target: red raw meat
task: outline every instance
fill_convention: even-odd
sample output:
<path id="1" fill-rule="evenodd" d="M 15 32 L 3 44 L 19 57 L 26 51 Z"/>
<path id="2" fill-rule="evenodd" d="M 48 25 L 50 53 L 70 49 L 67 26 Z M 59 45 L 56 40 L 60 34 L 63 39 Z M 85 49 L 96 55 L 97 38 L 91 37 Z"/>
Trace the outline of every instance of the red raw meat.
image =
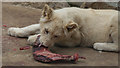
<path id="1" fill-rule="evenodd" d="M 2 26 L 6 27 L 8 26 L 4 25 Z"/>
<path id="2" fill-rule="evenodd" d="M 29 46 L 24 46 L 26 47 L 21 47 L 20 50 L 24 50 L 32 48 Z"/>
<path id="3" fill-rule="evenodd" d="M 63 60 L 64 61 L 74 61 L 74 62 L 78 60 L 79 58 L 84 59 L 86 58 L 84 57 L 79 57 L 79 55 L 77 53 L 72 56 L 68 55 L 62 55 L 53 53 L 48 50 L 48 48 L 41 44 L 40 44 L 39 40 L 40 36 L 39 35 L 36 41 L 34 46 L 33 47 L 33 56 L 35 60 L 43 62 L 50 62 Z"/>

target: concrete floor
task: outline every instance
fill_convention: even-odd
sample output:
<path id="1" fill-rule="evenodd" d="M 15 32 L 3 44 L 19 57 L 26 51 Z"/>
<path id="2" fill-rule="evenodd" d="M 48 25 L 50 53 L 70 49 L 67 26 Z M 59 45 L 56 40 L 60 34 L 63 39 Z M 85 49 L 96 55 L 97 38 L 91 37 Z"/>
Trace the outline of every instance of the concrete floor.
<path id="1" fill-rule="evenodd" d="M 3 61 L 3 66 L 117 66 L 118 64 L 118 53 L 108 52 L 100 52 L 95 50 L 91 48 L 84 48 L 82 47 L 68 48 L 53 47 L 50 49 L 56 53 L 63 54 L 72 55 L 77 52 L 78 52 L 80 56 L 83 56 L 87 58 L 86 60 L 81 60 L 76 63 L 77 64 L 69 63 L 63 63 L 59 62 L 57 63 L 53 63 L 47 64 L 49 63 L 44 63 L 38 62 L 33 59 L 32 53 L 32 49 L 21 51 L 18 49 L 21 47 L 28 45 L 27 42 L 27 38 L 18 38 L 12 37 L 7 35 L 7 29 L 10 27 L 23 27 L 31 24 L 38 23 L 40 17 L 41 11 L 36 9 L 24 8 L 25 7 L 15 6 L 8 4 L 3 3 L 3 8 L 2 12 L 3 10 L 3 15 L 2 19 L 3 21 L 3 25 L 5 25 L 8 27 L 3 27 L 2 30 L 2 35 L 3 33 L 2 38 L 3 38 L 2 43 L 3 41 L 2 45 Z"/>

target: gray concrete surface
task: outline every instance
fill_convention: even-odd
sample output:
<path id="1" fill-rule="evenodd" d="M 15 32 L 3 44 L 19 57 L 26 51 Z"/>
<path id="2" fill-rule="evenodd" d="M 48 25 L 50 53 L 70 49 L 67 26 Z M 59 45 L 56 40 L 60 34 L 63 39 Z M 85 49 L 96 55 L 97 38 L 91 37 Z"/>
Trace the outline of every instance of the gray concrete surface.
<path id="1" fill-rule="evenodd" d="M 27 38 L 18 38 L 12 37 L 7 35 L 7 29 L 10 27 L 21 27 L 36 23 L 38 23 L 41 13 L 41 11 L 36 9 L 24 8 L 25 7 L 15 6 L 11 6 L 13 5 L 3 3 L 3 11 L 2 9 L 3 15 L 2 20 L 3 20 L 2 24 L 7 26 L 8 27 L 3 27 L 2 30 L 3 33 L 2 38 L 3 39 L 2 42 L 2 51 L 3 55 L 2 59 L 3 63 L 3 66 L 117 66 L 118 64 L 118 53 L 108 52 L 100 52 L 95 50 L 91 48 L 85 48 L 81 47 L 69 48 L 51 47 L 52 51 L 56 53 L 63 54 L 71 55 L 77 52 L 81 56 L 83 56 L 87 58 L 86 60 L 81 60 L 76 63 L 77 64 L 69 63 L 61 63 L 63 62 L 55 63 L 50 63 L 50 64 L 38 62 L 33 59 L 32 53 L 32 49 L 23 51 L 20 51 L 19 48 L 24 46 L 28 45 L 27 42 Z"/>

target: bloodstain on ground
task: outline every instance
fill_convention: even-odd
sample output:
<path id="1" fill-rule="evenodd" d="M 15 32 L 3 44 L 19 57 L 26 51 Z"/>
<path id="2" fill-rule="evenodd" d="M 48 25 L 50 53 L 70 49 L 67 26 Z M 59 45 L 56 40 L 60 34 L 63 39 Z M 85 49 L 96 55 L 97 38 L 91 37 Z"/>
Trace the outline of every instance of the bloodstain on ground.
<path id="1" fill-rule="evenodd" d="M 7 27 L 7 25 L 3 25 L 3 27 Z"/>

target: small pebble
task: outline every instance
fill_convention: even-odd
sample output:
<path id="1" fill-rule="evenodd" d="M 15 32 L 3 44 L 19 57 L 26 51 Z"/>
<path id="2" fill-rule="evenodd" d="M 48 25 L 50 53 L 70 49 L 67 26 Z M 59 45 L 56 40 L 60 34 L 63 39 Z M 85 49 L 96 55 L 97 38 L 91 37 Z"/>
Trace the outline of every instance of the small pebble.
<path id="1" fill-rule="evenodd" d="M 24 65 L 23 63 L 22 65 Z"/>
<path id="2" fill-rule="evenodd" d="M 102 51 L 99 51 L 99 53 L 102 53 Z"/>
<path id="3" fill-rule="evenodd" d="M 19 55 L 15 55 L 12 57 L 17 57 Z"/>
<path id="4" fill-rule="evenodd" d="M 10 44 L 10 42 L 7 43 Z"/>

